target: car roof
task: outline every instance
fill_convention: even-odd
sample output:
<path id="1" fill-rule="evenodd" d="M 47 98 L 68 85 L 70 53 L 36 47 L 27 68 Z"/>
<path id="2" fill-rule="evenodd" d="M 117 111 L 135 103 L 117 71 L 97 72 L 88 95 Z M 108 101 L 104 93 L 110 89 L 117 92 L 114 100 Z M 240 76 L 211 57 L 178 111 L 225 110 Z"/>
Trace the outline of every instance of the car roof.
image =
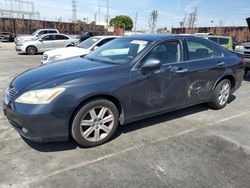
<path id="1" fill-rule="evenodd" d="M 216 38 L 229 38 L 227 39 L 233 38 L 229 36 L 225 36 L 213 35 L 206 35 L 208 36 L 205 35 L 200 37 L 209 38 L 213 38 L 211 37 Z"/>
<path id="2" fill-rule="evenodd" d="M 176 39 L 191 38 L 189 39 L 194 38 L 199 38 L 191 35 L 172 34 L 143 34 L 141 35 L 135 35 L 125 36 L 122 38 L 131 38 L 137 40 L 155 41 L 156 41 L 172 39 Z"/>
<path id="3" fill-rule="evenodd" d="M 38 29 L 39 31 L 46 30 L 54 30 L 59 31 L 56 29 Z"/>

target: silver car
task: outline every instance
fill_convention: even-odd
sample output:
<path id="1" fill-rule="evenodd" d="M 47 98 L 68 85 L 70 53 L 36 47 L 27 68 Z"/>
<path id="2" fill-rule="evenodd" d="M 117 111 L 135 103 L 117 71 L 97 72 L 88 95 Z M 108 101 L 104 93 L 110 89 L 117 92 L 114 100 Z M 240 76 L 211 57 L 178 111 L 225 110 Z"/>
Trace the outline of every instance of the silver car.
<path id="1" fill-rule="evenodd" d="M 26 53 L 30 55 L 34 55 L 34 54 L 50 50 L 58 48 L 73 46 L 77 45 L 79 43 L 79 39 L 74 38 L 70 38 L 69 36 L 62 34 L 45 34 L 47 35 L 43 35 L 37 39 L 35 39 L 28 41 L 20 42 L 16 43 L 16 51 L 19 53 Z"/>
<path id="2" fill-rule="evenodd" d="M 15 41 L 14 39 L 15 43 L 17 43 L 27 41 L 36 39 L 45 34 L 55 34 L 60 32 L 56 29 L 39 29 L 37 30 L 30 35 L 20 35 L 16 36 Z"/>

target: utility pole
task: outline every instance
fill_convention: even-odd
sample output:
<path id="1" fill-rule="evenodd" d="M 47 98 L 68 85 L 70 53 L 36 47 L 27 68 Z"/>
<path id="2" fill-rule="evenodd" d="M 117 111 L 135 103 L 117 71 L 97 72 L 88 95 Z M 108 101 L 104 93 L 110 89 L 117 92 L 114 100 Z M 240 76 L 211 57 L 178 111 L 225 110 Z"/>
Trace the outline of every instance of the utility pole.
<path id="1" fill-rule="evenodd" d="M 98 13 L 97 11 L 94 15 L 95 24 L 97 24 L 97 13 Z"/>
<path id="2" fill-rule="evenodd" d="M 109 0 L 107 0 L 107 26 L 109 26 Z"/>
<path id="3" fill-rule="evenodd" d="M 101 11 L 101 7 L 102 6 L 98 5 L 98 13 L 99 25 L 101 25 L 100 20 Z"/>
<path id="4" fill-rule="evenodd" d="M 136 13 L 134 23 L 134 33 L 136 34 L 137 29 L 137 25 L 138 13 Z"/>
<path id="5" fill-rule="evenodd" d="M 77 21 L 77 11 L 76 6 L 77 8 L 76 4 L 76 0 L 72 0 L 72 22 L 76 23 Z"/>

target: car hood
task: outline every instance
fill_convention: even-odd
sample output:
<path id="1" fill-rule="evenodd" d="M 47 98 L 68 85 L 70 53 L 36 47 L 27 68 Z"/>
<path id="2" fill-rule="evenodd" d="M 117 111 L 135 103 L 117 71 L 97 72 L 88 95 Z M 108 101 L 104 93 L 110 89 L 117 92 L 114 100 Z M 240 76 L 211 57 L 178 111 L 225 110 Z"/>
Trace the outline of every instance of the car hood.
<path id="1" fill-rule="evenodd" d="M 57 55 L 61 55 L 63 57 L 71 57 L 85 55 L 90 52 L 86 49 L 75 47 L 68 47 L 66 48 L 61 48 L 45 52 L 45 54 L 49 56 L 50 57 Z"/>
<path id="2" fill-rule="evenodd" d="M 109 69 L 116 65 L 98 62 L 91 61 L 83 58 L 74 58 L 72 59 L 66 60 L 55 63 L 43 65 L 29 70 L 23 73 L 18 76 L 11 82 L 10 86 L 13 86 L 17 92 L 21 92 L 36 89 L 40 89 L 44 87 L 54 87 L 62 83 L 76 79 L 80 77 L 87 76 L 91 73 L 97 72 L 93 74 L 101 74 L 105 72 L 105 69 Z"/>

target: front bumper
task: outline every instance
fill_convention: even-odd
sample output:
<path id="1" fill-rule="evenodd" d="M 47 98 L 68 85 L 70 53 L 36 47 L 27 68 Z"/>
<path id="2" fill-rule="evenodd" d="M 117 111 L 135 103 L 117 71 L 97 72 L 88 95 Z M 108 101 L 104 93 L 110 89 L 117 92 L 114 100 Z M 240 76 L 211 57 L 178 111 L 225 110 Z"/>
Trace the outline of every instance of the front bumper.
<path id="1" fill-rule="evenodd" d="M 31 105 L 16 103 L 15 102 L 7 104 L 4 101 L 3 108 L 4 114 L 7 118 L 14 129 L 21 135 L 29 140 L 37 142 L 46 142 L 61 141 L 68 140 L 69 136 L 69 128 L 70 120 L 72 109 L 70 106 L 66 106 L 55 109 L 51 104 L 47 105 Z"/>
<path id="2" fill-rule="evenodd" d="M 26 53 L 26 51 L 25 46 L 17 46 L 16 44 L 15 48 L 18 53 Z"/>

